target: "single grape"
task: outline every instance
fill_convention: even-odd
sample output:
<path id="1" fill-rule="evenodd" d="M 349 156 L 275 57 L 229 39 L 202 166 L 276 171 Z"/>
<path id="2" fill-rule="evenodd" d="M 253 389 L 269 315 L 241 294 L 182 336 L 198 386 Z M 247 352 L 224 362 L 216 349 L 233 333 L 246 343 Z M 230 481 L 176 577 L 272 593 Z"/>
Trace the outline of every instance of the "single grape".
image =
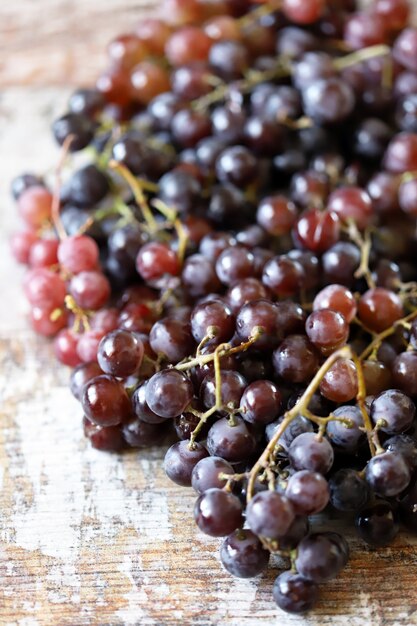
<path id="1" fill-rule="evenodd" d="M 305 578 L 299 574 L 287 571 L 280 574 L 275 580 L 273 588 L 273 597 L 275 602 L 279 608 L 289 613 L 293 613 L 297 614 L 306 612 L 313 608 L 318 601 L 319 591 L 317 584 L 311 580 Z"/>
<path id="2" fill-rule="evenodd" d="M 243 521 L 242 510 L 242 506 L 239 500 L 236 496 L 221 489 L 215 488 L 211 488 L 200 495 L 196 502 L 194 510 L 194 517 L 199 529 L 204 533 L 216 537 L 226 536 L 233 532 L 242 525 Z"/>
<path id="3" fill-rule="evenodd" d="M 227 418 L 223 418 L 215 422 L 211 427 L 208 433 L 206 445 L 209 452 L 212 456 L 218 456 L 232 463 L 245 461 L 254 451 L 255 447 L 255 440 L 244 421 L 238 417 L 233 417 L 233 424 L 229 422 Z"/>
<path id="4" fill-rule="evenodd" d="M 141 365 L 144 355 L 144 346 L 137 334 L 122 330 L 114 330 L 102 338 L 98 347 L 97 356 L 98 362 L 104 373 L 119 377 L 127 377 L 137 372 Z"/>
<path id="5" fill-rule="evenodd" d="M 130 417 L 132 412 L 130 400 L 121 382 L 112 376 L 104 375 L 100 375 L 88 381 L 84 386 L 82 393 L 82 405 L 84 412 L 88 419 L 99 426 L 113 426 L 121 423 Z"/>
<path id="6" fill-rule="evenodd" d="M 284 496 L 269 490 L 258 493 L 249 501 L 246 511 L 246 518 L 250 528 L 256 535 L 266 537 L 272 539 L 277 539 L 281 536 L 285 535 L 293 521 L 295 516 L 293 508 L 289 500 Z"/>
<path id="7" fill-rule="evenodd" d="M 358 511 L 364 507 L 367 503 L 370 495 L 368 485 L 355 470 L 347 468 L 338 470 L 329 480 L 330 496 L 330 501 L 334 508 L 340 511 Z"/>
<path id="8" fill-rule="evenodd" d="M 330 470 L 333 464 L 334 456 L 333 448 L 326 439 L 319 439 L 318 434 L 307 432 L 299 435 L 295 438 L 289 447 L 288 452 L 289 459 L 293 467 L 298 470 L 308 470 L 325 474 Z"/>
<path id="9" fill-rule="evenodd" d="M 410 470 L 401 454 L 393 452 L 386 452 L 377 455 L 370 460 L 366 468 L 366 480 L 376 494 L 382 497 L 390 497 L 395 496 L 402 492 L 408 485 L 410 481 Z"/>
<path id="10" fill-rule="evenodd" d="M 267 380 L 257 380 L 249 385 L 244 392 L 240 401 L 240 412 L 243 418 L 247 422 L 257 424 L 267 424 L 273 421 L 278 417 L 282 404 L 282 396 L 275 384 Z"/>
<path id="11" fill-rule="evenodd" d="M 348 424 L 337 420 L 332 420 L 327 423 L 326 434 L 335 447 L 346 452 L 353 453 L 357 451 L 360 445 L 365 440 L 365 433 L 361 430 L 364 426 L 362 413 L 358 407 L 349 405 L 337 407 L 332 413 L 334 417 L 347 420 Z"/>
<path id="12" fill-rule="evenodd" d="M 416 409 L 412 400 L 404 393 L 396 389 L 388 389 L 379 394 L 372 402 L 370 412 L 370 416 L 374 424 L 380 423 L 380 429 L 389 434 L 398 434 L 407 430 L 412 424 L 414 420 Z"/>
<path id="13" fill-rule="evenodd" d="M 310 535 L 301 541 L 298 547 L 295 564 L 300 575 L 316 583 L 321 583 L 326 582 L 336 577 L 345 564 L 345 556 L 340 545 L 325 533 L 316 533 Z"/>
<path id="14" fill-rule="evenodd" d="M 356 528 L 360 537 L 368 544 L 379 547 L 385 546 L 392 542 L 399 530 L 399 525 L 398 516 L 391 504 L 384 501 L 379 501 L 374 504 L 359 512 L 355 521 Z"/>
<path id="15" fill-rule="evenodd" d="M 172 445 L 165 454 L 164 463 L 164 469 L 168 477 L 177 484 L 183 486 L 191 486 L 191 479 L 193 470 L 199 461 L 208 456 L 207 450 L 200 443 L 194 443 L 191 447 L 188 441 L 181 441 Z"/>
<path id="16" fill-rule="evenodd" d="M 159 371 L 151 377 L 146 385 L 145 398 L 147 404 L 151 410 L 158 415 L 165 418 L 172 418 L 180 415 L 191 402 L 193 395 L 193 391 L 191 381 L 181 371 L 174 369 L 167 369 Z"/>
<path id="17" fill-rule="evenodd" d="M 226 484 L 226 479 L 219 476 L 223 474 L 233 475 L 234 471 L 232 466 L 228 461 L 216 456 L 211 456 L 200 459 L 192 470 L 191 480 L 191 484 L 193 488 L 197 493 L 201 494 L 212 488 L 223 488 Z"/>
<path id="18" fill-rule="evenodd" d="M 257 536 L 251 531 L 247 529 L 237 529 L 224 540 L 220 549 L 220 558 L 222 563 L 226 570 L 234 576 L 241 578 L 248 578 L 256 576 L 262 572 L 268 565 L 270 555 L 269 551 L 265 549 Z"/>
<path id="19" fill-rule="evenodd" d="M 306 470 L 302 470 L 295 473 L 290 476 L 285 493 L 286 497 L 291 501 L 294 510 L 297 515 L 311 515 L 319 512 L 325 508 L 329 500 L 329 487 L 325 478 L 319 473 Z"/>

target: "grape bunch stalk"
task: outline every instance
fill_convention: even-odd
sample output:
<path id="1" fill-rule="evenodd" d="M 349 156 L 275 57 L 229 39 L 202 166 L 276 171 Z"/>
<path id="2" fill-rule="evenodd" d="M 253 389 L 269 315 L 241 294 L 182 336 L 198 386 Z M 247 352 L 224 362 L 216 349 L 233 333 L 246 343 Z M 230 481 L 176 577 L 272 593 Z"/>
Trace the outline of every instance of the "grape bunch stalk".
<path id="1" fill-rule="evenodd" d="M 297 614 L 315 607 L 320 585 L 336 577 L 349 560 L 349 546 L 344 536 L 331 530 L 334 516 L 354 524 L 361 539 L 373 547 L 384 547 L 396 537 L 401 525 L 417 533 L 417 264 L 415 258 L 417 205 L 417 28 L 411 24 L 408 0 L 376 0 L 364 11 L 352 0 L 163 0 L 161 16 L 142 19 L 131 32 L 118 36 L 107 46 L 108 65 L 94 87 L 78 89 L 70 97 L 67 113 L 53 122 L 52 131 L 61 151 L 54 178 L 26 172 L 12 182 L 12 192 L 25 227 L 11 238 L 12 253 L 28 267 L 23 286 L 34 331 L 52 339 L 57 360 L 72 368 L 69 387 L 82 406 L 84 433 L 94 448 L 111 452 L 169 444 L 163 465 L 169 479 L 198 493 L 193 516 L 201 532 L 222 539 L 220 562 L 234 577 L 254 577 L 266 569 L 272 552 L 280 555 L 289 566 L 275 580 L 272 597 L 279 608 Z M 321 513 L 329 530 L 316 532 L 314 515 Z"/>

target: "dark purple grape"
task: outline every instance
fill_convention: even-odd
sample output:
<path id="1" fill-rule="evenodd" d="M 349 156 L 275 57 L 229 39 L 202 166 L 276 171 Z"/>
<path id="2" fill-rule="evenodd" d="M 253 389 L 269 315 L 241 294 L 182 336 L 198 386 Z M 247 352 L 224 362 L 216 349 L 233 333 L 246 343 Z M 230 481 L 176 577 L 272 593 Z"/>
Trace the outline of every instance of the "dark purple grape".
<path id="1" fill-rule="evenodd" d="M 207 438 L 207 448 L 212 456 L 218 456 L 232 463 L 246 461 L 255 450 L 255 440 L 244 421 L 238 417 L 233 417 L 233 426 L 226 417 L 215 422 L 209 431 Z"/>
<path id="2" fill-rule="evenodd" d="M 168 477 L 177 484 L 183 486 L 191 486 L 191 477 L 194 469 L 198 462 L 208 456 L 207 450 L 200 443 L 194 443 L 191 447 L 189 441 L 181 441 L 172 445 L 166 452 L 164 460 L 164 469 Z"/>
<path id="3" fill-rule="evenodd" d="M 238 498 L 234 495 L 221 489 L 216 488 L 212 488 L 200 495 L 196 502 L 194 510 L 194 517 L 199 529 L 204 533 L 216 537 L 227 536 L 241 526 L 243 522 L 242 506 Z"/>
<path id="4" fill-rule="evenodd" d="M 107 375 L 101 375 L 90 380 L 85 384 L 82 394 L 82 406 L 85 414 L 90 421 L 99 426 L 113 426 L 119 424 L 129 418 L 132 412 L 131 404 L 128 396 L 122 383 L 115 378 Z"/>
<path id="5" fill-rule="evenodd" d="M 119 377 L 126 377 L 134 374 L 140 368 L 144 354 L 144 346 L 137 334 L 124 330 L 119 329 L 109 333 L 102 338 L 99 344 L 97 352 L 97 360 L 104 373 Z"/>
<path id="6" fill-rule="evenodd" d="M 287 571 L 280 574 L 275 580 L 273 588 L 273 597 L 275 602 L 279 608 L 289 613 L 302 613 L 308 611 L 314 607 L 318 600 L 319 594 L 319 590 L 317 584 L 311 580 L 305 578 L 299 574 Z"/>
<path id="7" fill-rule="evenodd" d="M 89 362 L 87 363 L 83 363 L 77 366 L 72 370 L 70 380 L 70 388 L 71 392 L 77 400 L 81 401 L 83 390 L 86 383 L 92 379 L 102 374 L 102 370 L 96 362 Z"/>
<path id="8" fill-rule="evenodd" d="M 295 563 L 299 574 L 312 581 L 319 584 L 335 578 L 344 566 L 346 558 L 341 546 L 329 536 L 325 533 L 314 533 L 302 540 L 298 546 L 297 555 Z"/>
<path id="9" fill-rule="evenodd" d="M 275 384 L 267 380 L 257 380 L 249 385 L 245 390 L 240 401 L 240 412 L 245 421 L 256 424 L 267 424 L 275 420 L 279 414 L 282 404 L 282 396 Z"/>
<path id="10" fill-rule="evenodd" d="M 297 515 L 306 516 L 314 514 L 319 512 L 325 508 L 329 500 L 329 486 L 325 478 L 319 473 L 306 470 L 302 470 L 295 473 L 290 476 L 285 493 L 286 497 L 291 501 L 294 510 Z"/>
<path id="11" fill-rule="evenodd" d="M 361 509 L 366 505 L 369 498 L 369 489 L 367 484 L 355 470 L 347 468 L 339 470 L 329 479 L 330 497 L 330 502 L 337 510 L 344 511 L 357 511 Z"/>
<path id="12" fill-rule="evenodd" d="M 212 488 L 223 488 L 226 483 L 226 479 L 220 477 L 221 474 L 233 475 L 234 471 L 232 465 L 222 458 L 215 456 L 210 456 L 205 458 L 204 458 L 196 464 L 192 471 L 191 480 L 191 485 L 196 492 L 200 494 Z"/>
<path id="13" fill-rule="evenodd" d="M 300 434 L 313 431 L 313 426 L 311 421 L 301 416 L 296 416 L 290 423 L 279 438 L 276 444 L 280 446 L 287 452 L 294 439 L 300 435 Z M 266 430 L 266 436 L 269 441 L 271 440 L 285 417 L 281 416 L 278 420 L 267 425 Z"/>
<path id="14" fill-rule="evenodd" d="M 366 468 L 366 480 L 375 493 L 382 497 L 390 497 L 395 496 L 402 492 L 408 485 L 410 481 L 410 470 L 401 454 L 393 452 L 386 452 L 377 455 L 370 460 Z"/>
<path id="15" fill-rule="evenodd" d="M 160 444 L 166 435 L 167 431 L 166 424 L 147 423 L 137 418 L 135 418 L 122 425 L 122 432 L 124 439 L 128 445 L 134 448 L 146 448 Z"/>
<path id="16" fill-rule="evenodd" d="M 269 551 L 264 548 L 260 540 L 254 533 L 247 529 L 237 529 L 224 540 L 220 549 L 220 558 L 222 563 L 226 570 L 234 576 L 241 578 L 248 578 L 256 576 L 262 572 L 268 565 L 270 555 Z"/>
<path id="17" fill-rule="evenodd" d="M 357 516 L 355 522 L 356 528 L 360 537 L 367 543 L 371 545 L 380 547 L 385 546 L 392 542 L 399 530 L 399 523 L 398 516 L 393 507 L 388 502 L 380 501 L 362 510 Z"/>
<path id="18" fill-rule="evenodd" d="M 121 429 L 119 425 L 115 426 L 101 427 L 91 422 L 84 416 L 83 425 L 84 435 L 88 438 L 93 448 L 104 451 L 115 452 L 119 452 L 126 446 L 123 438 Z"/>
<path id="19" fill-rule="evenodd" d="M 378 423 L 381 419 L 381 424 L 380 429 L 389 434 L 398 434 L 408 429 L 413 422 L 416 410 L 414 403 L 409 397 L 399 390 L 393 389 L 388 389 L 377 396 L 372 403 L 370 412 L 370 416 L 374 424 Z"/>
<path id="20" fill-rule="evenodd" d="M 194 353 L 195 349 L 194 341 L 191 333 L 191 329 L 189 324 L 171 317 L 161 319 L 152 326 L 149 337 L 150 344 L 153 351 L 158 355 L 162 355 L 169 363 L 177 363 Z"/>
<path id="21" fill-rule="evenodd" d="M 288 456 L 291 463 L 295 469 L 300 470 L 306 469 L 314 472 L 318 472 L 325 475 L 332 467 L 334 458 L 334 453 L 331 444 L 324 438 L 319 438 L 317 434 L 308 432 L 298 435 L 292 442 L 288 450 Z"/>
<path id="22" fill-rule="evenodd" d="M 365 434 L 361 429 L 364 427 L 362 413 L 358 407 L 350 405 L 346 405 L 337 408 L 331 413 L 336 417 L 350 420 L 351 424 L 350 426 L 342 422 L 335 420 L 328 421 L 326 432 L 329 439 L 336 447 L 347 452 L 355 452 L 358 448 L 365 438 Z"/>
<path id="23" fill-rule="evenodd" d="M 222 405 L 231 408 L 237 408 L 240 403 L 242 395 L 247 386 L 247 382 L 243 376 L 238 372 L 233 370 L 222 370 L 220 371 L 221 379 L 221 397 Z M 215 373 L 207 375 L 204 379 L 200 389 L 200 396 L 204 406 L 208 409 L 212 408 L 216 402 L 216 392 Z"/>
<path id="24" fill-rule="evenodd" d="M 145 397 L 146 403 L 153 412 L 162 417 L 167 418 L 172 418 L 178 416 L 185 411 L 186 407 L 190 404 L 193 397 L 193 389 L 191 381 L 181 372 L 175 369 L 165 369 L 153 375 L 148 381 L 146 386 Z"/>
<path id="25" fill-rule="evenodd" d="M 308 382 L 318 369 L 319 365 L 318 353 L 305 335 L 290 335 L 285 339 L 273 353 L 273 363 L 276 373 L 286 381 L 292 383 L 299 383 Z"/>
<path id="26" fill-rule="evenodd" d="M 132 407 L 134 413 L 137 418 L 142 421 L 151 424 L 158 424 L 164 422 L 165 418 L 158 415 L 151 410 L 147 404 L 146 399 L 146 388 L 149 381 L 145 381 L 137 387 L 134 391 L 131 397 Z"/>
<path id="27" fill-rule="evenodd" d="M 284 535 L 279 538 L 279 546 L 281 550 L 292 550 L 296 548 L 302 539 L 308 535 L 309 531 L 309 523 L 307 517 L 297 516 L 291 524 L 289 528 Z"/>
<path id="28" fill-rule="evenodd" d="M 255 534 L 272 539 L 278 539 L 288 531 L 295 517 L 293 508 L 289 500 L 276 492 L 267 490 L 258 493 L 249 501 L 246 511 L 246 519 L 251 529 Z"/>
<path id="29" fill-rule="evenodd" d="M 235 318 L 229 306 L 219 300 L 207 301 L 203 303 L 195 306 L 191 315 L 191 328 L 192 334 L 196 342 L 200 343 L 206 336 L 210 335 L 219 343 L 230 340 L 233 336 L 235 328 Z"/>
<path id="30" fill-rule="evenodd" d="M 400 435 L 395 435 L 391 437 L 384 442 L 383 447 L 386 451 L 401 454 L 412 472 L 417 466 L 417 442 L 413 438 L 406 434 L 402 434 Z"/>
<path id="31" fill-rule="evenodd" d="M 413 483 L 407 491 L 404 497 L 401 498 L 400 503 L 400 514 L 401 520 L 406 527 L 408 529 L 416 533 L 417 531 L 417 480 L 415 477 Z"/>

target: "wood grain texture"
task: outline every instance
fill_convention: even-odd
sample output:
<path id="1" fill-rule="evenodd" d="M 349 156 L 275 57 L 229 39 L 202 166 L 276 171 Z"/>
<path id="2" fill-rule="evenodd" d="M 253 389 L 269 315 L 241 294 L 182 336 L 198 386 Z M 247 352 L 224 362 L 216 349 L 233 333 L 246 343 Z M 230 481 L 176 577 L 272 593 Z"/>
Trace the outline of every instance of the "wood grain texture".
<path id="1" fill-rule="evenodd" d="M 323 587 L 322 601 L 310 617 L 291 617 L 278 610 L 271 600 L 272 582 L 283 564 L 275 558 L 266 576 L 250 581 L 233 579 L 221 568 L 218 557 L 219 541 L 205 537 L 196 530 L 192 520 L 193 492 L 174 486 L 164 475 L 161 464 L 164 451 L 155 449 L 118 455 L 103 454 L 89 448 L 82 435 L 80 409 L 67 389 L 68 369 L 56 365 L 49 342 L 35 337 L 27 327 L 20 284 L 23 273 L 9 258 L 7 236 L 19 224 L 6 187 L 12 176 L 23 169 L 41 172 L 52 167 L 58 154 L 48 133 L 51 120 L 63 107 L 69 92 L 62 88 L 15 87 L 4 90 L 0 97 L 0 292 L 0 626 L 276 626 L 406 626 L 417 624 L 417 540 L 402 534 L 390 548 L 375 552 L 362 545 L 344 526 L 352 547 L 352 560 L 338 579 Z M 112 33 L 130 25 L 138 3 L 127 0 L 86 1 L 22 0 L 0 3 L 1 84 L 85 82 L 97 72 L 102 46 Z M 59 51 L 65 40 L 73 60 L 68 63 Z M 33 29 L 21 28 L 30 21 Z M 75 66 L 75 58 L 86 62 Z M 54 60 L 45 67 L 47 56 Z"/>
<path id="2" fill-rule="evenodd" d="M 150 0 L 19 0 L 14 1 L 1 0 L 0 5 L 0 85 L 5 86 L 27 85 L 72 85 L 89 84 L 95 81 L 98 70 L 105 67 L 105 47 L 112 37 L 121 32 L 130 32 L 142 14 L 156 4 Z"/>

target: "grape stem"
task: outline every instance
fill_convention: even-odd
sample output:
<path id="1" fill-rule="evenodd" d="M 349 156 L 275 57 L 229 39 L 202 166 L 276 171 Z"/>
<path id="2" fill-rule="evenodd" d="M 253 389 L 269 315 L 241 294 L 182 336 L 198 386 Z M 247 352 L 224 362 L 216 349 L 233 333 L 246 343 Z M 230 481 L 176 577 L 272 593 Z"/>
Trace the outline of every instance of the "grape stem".
<path id="1" fill-rule="evenodd" d="M 377 335 L 375 337 L 369 345 L 363 351 L 358 357 L 359 361 L 363 361 L 371 354 L 378 349 L 383 340 L 392 335 L 397 329 L 400 326 L 407 324 L 414 319 L 417 318 L 417 309 L 413 311 L 408 315 L 398 320 L 391 326 Z"/>
<path id="2" fill-rule="evenodd" d="M 66 137 L 66 138 L 62 146 L 60 157 L 56 170 L 55 177 L 55 183 L 52 201 L 51 214 L 52 221 L 60 240 L 66 239 L 68 237 L 61 219 L 60 212 L 60 202 L 61 180 L 62 169 L 71 145 L 75 138 L 75 136 L 71 134 Z"/>
<path id="3" fill-rule="evenodd" d="M 364 49 L 356 51 L 343 57 L 336 59 L 333 63 L 335 67 L 339 71 L 362 62 L 372 59 L 376 57 L 385 56 L 391 53 L 391 49 L 388 45 L 382 44 L 378 45 L 370 46 Z"/>
<path id="4" fill-rule="evenodd" d="M 135 178 L 135 177 L 126 166 L 112 159 L 109 162 L 109 167 L 119 173 L 120 176 L 127 182 L 133 193 L 137 204 L 141 210 L 144 219 L 151 233 L 157 232 L 158 225 L 150 209 L 139 180 Z"/>
<path id="5" fill-rule="evenodd" d="M 269 467 L 270 457 L 272 456 L 280 438 L 291 423 L 300 413 L 308 418 L 314 417 L 313 421 L 317 422 L 317 418 L 311 414 L 308 408 L 312 398 L 326 374 L 336 361 L 340 359 L 351 358 L 354 362 L 357 369 L 358 381 L 358 389 L 357 400 L 363 419 L 364 424 L 368 437 L 368 441 L 372 456 L 375 454 L 375 447 L 370 434 L 373 430 L 371 421 L 365 407 L 365 401 L 366 393 L 362 365 L 359 359 L 350 346 L 344 346 L 329 356 L 316 373 L 298 402 L 289 410 L 285 413 L 283 421 L 250 472 L 248 481 L 247 500 L 250 501 L 253 496 L 255 483 L 257 477 L 261 470 Z M 328 419 L 322 418 L 321 425 L 324 425 Z"/>

